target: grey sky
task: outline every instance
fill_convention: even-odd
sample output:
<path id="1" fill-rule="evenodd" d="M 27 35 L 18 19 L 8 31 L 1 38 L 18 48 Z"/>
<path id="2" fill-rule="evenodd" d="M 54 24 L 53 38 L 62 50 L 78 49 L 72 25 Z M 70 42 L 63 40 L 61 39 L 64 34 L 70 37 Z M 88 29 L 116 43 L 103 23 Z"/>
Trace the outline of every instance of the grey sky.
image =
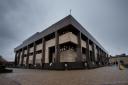
<path id="1" fill-rule="evenodd" d="M 127 39 L 128 33 L 128 0 L 0 0 L 0 54 L 4 56 L 7 60 L 14 60 L 14 51 L 13 51 L 15 47 L 22 43 L 22 41 L 34 34 L 35 32 L 39 32 L 43 30 L 51 25 L 69 14 L 69 10 L 72 9 L 72 16 L 90 32 L 109 53 L 113 55 L 123 53 L 127 53 L 128 55 L 128 37 Z"/>

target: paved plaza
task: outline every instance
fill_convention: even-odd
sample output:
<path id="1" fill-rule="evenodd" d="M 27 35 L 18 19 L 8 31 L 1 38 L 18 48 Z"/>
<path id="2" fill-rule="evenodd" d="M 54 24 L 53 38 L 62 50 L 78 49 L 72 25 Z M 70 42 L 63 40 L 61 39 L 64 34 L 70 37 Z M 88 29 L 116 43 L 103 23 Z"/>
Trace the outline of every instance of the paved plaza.
<path id="1" fill-rule="evenodd" d="M 0 74 L 0 85 L 128 85 L 128 69 L 123 70 L 119 70 L 118 67 L 114 66 L 110 66 L 108 67 L 104 67 L 88 70 L 68 70 L 64 71 L 46 70 L 28 69 L 12 69 L 15 71 L 12 73 Z"/>

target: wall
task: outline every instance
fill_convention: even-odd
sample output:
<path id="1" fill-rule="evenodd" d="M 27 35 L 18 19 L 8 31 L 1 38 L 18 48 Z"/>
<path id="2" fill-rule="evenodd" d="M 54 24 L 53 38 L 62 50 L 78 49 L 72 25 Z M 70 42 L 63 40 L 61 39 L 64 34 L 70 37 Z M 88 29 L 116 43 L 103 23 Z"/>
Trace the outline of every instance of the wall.
<path id="1" fill-rule="evenodd" d="M 65 50 L 67 51 L 62 51 L 60 54 L 60 62 L 75 62 L 76 60 L 77 55 L 75 51 L 73 50 Z"/>
<path id="2" fill-rule="evenodd" d="M 36 46 L 36 50 L 42 50 L 42 43 L 41 43 L 37 45 Z"/>
<path id="3" fill-rule="evenodd" d="M 35 63 L 36 64 L 40 64 L 41 65 L 42 53 L 38 54 L 36 54 Z"/>
<path id="4" fill-rule="evenodd" d="M 71 32 L 69 32 L 64 34 L 60 36 L 59 37 L 59 44 L 60 44 L 71 41 L 72 42 L 76 44 L 78 44 L 76 35 L 75 35 Z"/>
<path id="5" fill-rule="evenodd" d="M 92 45 L 89 44 L 89 50 L 92 51 Z"/>
<path id="6" fill-rule="evenodd" d="M 33 55 L 32 55 L 30 56 L 29 57 L 29 61 L 28 62 L 29 64 L 33 64 Z"/>
<path id="7" fill-rule="evenodd" d="M 98 59 L 97 58 L 97 54 L 98 52 L 96 48 L 96 45 L 94 45 L 95 54 L 95 58 L 96 62 Z"/>
<path id="8" fill-rule="evenodd" d="M 86 42 L 83 40 L 81 40 L 81 46 L 85 48 L 86 48 Z"/>
<path id="9" fill-rule="evenodd" d="M 34 51 L 34 47 L 32 47 L 29 49 L 29 53 L 32 53 Z"/>
<path id="10" fill-rule="evenodd" d="M 45 52 L 45 63 L 49 63 L 49 58 L 48 60 L 49 56 L 49 49 L 47 48 L 54 46 L 55 46 L 55 38 L 52 39 L 48 41 L 46 41 Z"/>
<path id="11" fill-rule="evenodd" d="M 23 64 L 26 65 L 26 58 L 28 57 L 24 57 Z"/>
<path id="12" fill-rule="evenodd" d="M 19 64 L 21 64 L 22 58 L 22 50 L 20 53 L 20 57 Z"/>

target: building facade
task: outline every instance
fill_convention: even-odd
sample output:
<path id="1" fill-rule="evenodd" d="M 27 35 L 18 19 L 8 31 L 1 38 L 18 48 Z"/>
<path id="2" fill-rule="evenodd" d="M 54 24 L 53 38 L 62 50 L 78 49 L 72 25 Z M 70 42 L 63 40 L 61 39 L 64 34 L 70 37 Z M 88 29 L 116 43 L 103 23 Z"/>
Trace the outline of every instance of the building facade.
<path id="1" fill-rule="evenodd" d="M 54 24 L 48 28 L 41 32 L 38 32 L 26 40 L 20 45 L 18 46 L 14 49 L 15 53 L 15 65 L 17 66 L 29 68 L 35 68 L 54 69 L 76 69 L 96 67 L 102 66 L 108 64 L 108 54 L 106 50 L 91 36 L 91 34 L 84 29 L 71 15 L 69 15 L 67 16 L 58 22 Z"/>
<path id="2" fill-rule="evenodd" d="M 128 55 L 124 54 L 120 54 L 122 55 L 118 55 L 112 56 L 110 57 L 109 62 L 112 64 L 116 64 L 117 66 L 119 62 L 120 63 L 124 65 L 127 65 L 128 67 Z"/>

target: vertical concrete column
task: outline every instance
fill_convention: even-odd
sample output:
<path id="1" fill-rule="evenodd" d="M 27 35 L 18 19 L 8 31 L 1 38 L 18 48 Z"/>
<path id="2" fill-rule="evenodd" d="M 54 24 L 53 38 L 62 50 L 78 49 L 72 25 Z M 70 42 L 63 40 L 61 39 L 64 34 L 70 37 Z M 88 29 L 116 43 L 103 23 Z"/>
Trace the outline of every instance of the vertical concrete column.
<path id="1" fill-rule="evenodd" d="M 33 45 L 33 65 L 35 65 L 35 61 L 36 55 L 36 42 L 34 42 Z"/>
<path id="2" fill-rule="evenodd" d="M 105 61 L 105 54 L 103 50 L 103 64 Z"/>
<path id="3" fill-rule="evenodd" d="M 92 41 L 92 51 L 93 55 L 92 53 L 93 57 L 92 55 L 93 58 L 92 58 L 95 63 L 95 45 Z"/>
<path id="4" fill-rule="evenodd" d="M 104 62 L 104 53 L 102 49 L 102 65 Z"/>
<path id="5" fill-rule="evenodd" d="M 104 53 L 102 49 L 102 62 L 104 62 Z"/>
<path id="6" fill-rule="evenodd" d="M 96 58 L 95 59 L 96 63 L 98 60 L 98 54 L 99 56 L 98 52 L 98 48 L 95 44 L 95 50 L 96 48 L 95 54 Z M 97 51 L 97 52 L 96 53 L 96 51 Z"/>
<path id="7" fill-rule="evenodd" d="M 89 39 L 87 37 L 86 44 L 86 52 L 87 62 L 90 62 L 90 58 L 89 45 Z"/>
<path id="8" fill-rule="evenodd" d="M 17 58 L 16 63 L 18 66 L 18 63 L 19 51 L 17 51 L 16 60 Z"/>
<path id="9" fill-rule="evenodd" d="M 45 38 L 43 36 L 42 41 L 42 60 L 41 58 L 42 67 L 44 67 L 45 59 Z"/>
<path id="10" fill-rule="evenodd" d="M 16 64 L 19 64 L 20 60 L 20 56 L 21 52 L 19 50 L 18 57 L 18 63 Z"/>
<path id="11" fill-rule="evenodd" d="M 15 55 L 15 66 L 17 66 L 17 54 L 18 54 L 16 50 Z"/>
<path id="12" fill-rule="evenodd" d="M 21 62 L 21 66 L 23 66 L 24 56 L 24 48 L 22 48 L 22 53 Z"/>
<path id="13" fill-rule="evenodd" d="M 82 54 L 81 41 L 81 32 L 78 32 L 77 37 L 78 42 L 77 49 L 77 58 L 78 56 L 77 61 L 80 61 L 78 62 L 82 61 Z"/>
<path id="14" fill-rule="evenodd" d="M 97 54 L 97 60 L 98 62 L 99 51 L 98 52 L 98 47 L 96 46 L 97 51 L 96 56 Z"/>
<path id="15" fill-rule="evenodd" d="M 101 50 L 98 46 L 99 53 L 99 57 L 98 55 L 99 60 L 98 60 L 101 66 L 102 60 L 102 55 Z"/>
<path id="16" fill-rule="evenodd" d="M 100 50 L 100 57 L 101 63 L 102 65 L 103 56 L 101 48 Z"/>
<path id="17" fill-rule="evenodd" d="M 60 55 L 59 42 L 59 35 L 57 30 L 55 33 L 55 50 L 56 62 L 60 62 Z"/>
<path id="18" fill-rule="evenodd" d="M 101 59 L 102 55 L 101 57 L 101 51 L 99 47 L 99 60 L 101 64 Z"/>
<path id="19" fill-rule="evenodd" d="M 104 51 L 104 64 L 105 64 L 107 60 L 106 53 Z"/>
<path id="20" fill-rule="evenodd" d="M 103 61 L 102 59 L 103 63 L 104 65 L 105 63 L 105 54 L 103 50 Z"/>
<path id="21" fill-rule="evenodd" d="M 109 58 L 107 53 L 106 52 L 107 64 L 109 64 Z"/>
<path id="22" fill-rule="evenodd" d="M 29 66 L 29 46 L 27 46 L 27 54 L 26 63 L 27 69 Z"/>
<path id="23" fill-rule="evenodd" d="M 108 58 L 106 51 L 105 53 L 105 57 L 106 63 Z"/>
<path id="24" fill-rule="evenodd" d="M 97 48 L 98 52 L 98 57 L 97 55 L 98 60 L 97 60 L 99 63 L 100 59 L 100 52 L 99 47 Z"/>

